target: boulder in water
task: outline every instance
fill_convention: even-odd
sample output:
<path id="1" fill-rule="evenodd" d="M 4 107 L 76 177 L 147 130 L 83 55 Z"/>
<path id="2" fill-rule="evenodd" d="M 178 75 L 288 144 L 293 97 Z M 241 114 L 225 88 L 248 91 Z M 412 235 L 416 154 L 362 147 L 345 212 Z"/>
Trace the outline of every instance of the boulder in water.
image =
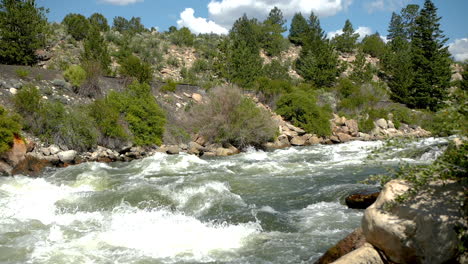
<path id="1" fill-rule="evenodd" d="M 364 245 L 366 241 L 361 228 L 358 228 L 346 237 L 337 243 L 336 245 L 329 249 L 327 251 L 321 258 L 317 260 L 314 264 L 326 264 L 331 263 L 339 258 Z"/>
<path id="2" fill-rule="evenodd" d="M 376 193 L 366 194 L 361 193 L 353 194 L 345 198 L 345 202 L 348 207 L 354 209 L 365 209 L 372 205 L 376 200 L 381 192 L 374 192 Z"/>
<path id="3" fill-rule="evenodd" d="M 336 261 L 331 263 L 336 264 L 380 264 L 389 263 L 386 261 L 382 260 L 381 256 L 377 250 L 370 244 L 366 242 L 363 246 L 351 252 L 340 258 Z"/>

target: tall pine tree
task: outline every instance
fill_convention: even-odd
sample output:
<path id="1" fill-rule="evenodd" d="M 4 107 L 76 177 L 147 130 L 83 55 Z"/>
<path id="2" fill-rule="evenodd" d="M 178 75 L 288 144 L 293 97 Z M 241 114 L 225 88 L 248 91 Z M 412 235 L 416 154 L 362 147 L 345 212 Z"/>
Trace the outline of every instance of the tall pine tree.
<path id="1" fill-rule="evenodd" d="M 47 21 L 45 16 L 46 10 L 41 7 L 37 7 L 34 0 L 0 0 L 0 63 L 5 64 L 33 65 L 37 60 L 35 50 L 45 47 L 45 38 L 47 30 Z"/>
<path id="2" fill-rule="evenodd" d="M 359 34 L 355 32 L 353 27 L 350 21 L 346 20 L 345 24 L 342 30 L 344 32 L 343 33 L 334 37 L 332 41 L 338 51 L 346 53 L 350 53 L 353 52 L 356 47 L 356 43 L 358 38 L 359 38 Z"/>
<path id="3" fill-rule="evenodd" d="M 437 16 L 437 9 L 431 0 L 426 0 L 420 14 L 415 21 L 415 26 L 411 44 L 412 50 L 412 67 L 414 74 L 414 80 L 410 88 L 410 98 L 409 102 L 410 106 L 418 108 L 426 108 L 435 111 L 442 107 L 443 103 L 447 96 L 451 78 L 450 59 L 450 54 L 445 44 L 447 40 L 443 34 L 443 32 L 440 28 L 440 22 L 441 18 Z"/>
<path id="4" fill-rule="evenodd" d="M 289 38 L 290 42 L 296 45 L 302 45 L 304 44 L 303 39 L 308 30 L 308 26 L 307 21 L 301 13 L 296 13 L 292 19 L 289 34 Z"/>
<path id="5" fill-rule="evenodd" d="M 296 71 L 307 81 L 313 82 L 316 86 L 331 86 L 335 81 L 340 72 L 339 65 L 338 56 L 329 42 L 325 37 L 324 31 L 322 29 L 318 18 L 312 11 L 308 23 L 308 28 L 302 39 L 303 43 L 303 47 L 298 58 L 295 63 Z"/>
<path id="6" fill-rule="evenodd" d="M 264 37 L 262 43 L 263 43 L 262 47 L 269 56 L 277 56 L 285 49 L 286 45 L 285 41 L 282 35 L 286 30 L 284 26 L 286 20 L 284 19 L 282 11 L 275 6 L 270 12 L 268 17 L 263 23 L 263 35 Z"/>

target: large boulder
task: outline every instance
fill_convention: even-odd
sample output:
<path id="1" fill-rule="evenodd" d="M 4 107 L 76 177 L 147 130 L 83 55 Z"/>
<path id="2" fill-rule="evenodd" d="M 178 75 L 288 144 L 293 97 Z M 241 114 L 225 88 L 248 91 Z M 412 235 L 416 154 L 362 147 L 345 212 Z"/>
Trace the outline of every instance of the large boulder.
<path id="1" fill-rule="evenodd" d="M 325 254 L 321 258 L 317 260 L 314 264 L 326 264 L 331 263 L 339 258 L 364 245 L 366 241 L 361 228 L 358 228 L 346 237 L 340 241 L 334 246 L 327 250 Z"/>
<path id="2" fill-rule="evenodd" d="M 366 242 L 363 246 L 351 252 L 340 258 L 336 261 L 331 263 L 336 264 L 380 264 L 389 263 L 386 261 L 384 262 L 381 257 L 379 253 L 371 244 L 367 243 Z"/>
<path id="3" fill-rule="evenodd" d="M 71 150 L 67 151 L 63 151 L 58 153 L 57 155 L 59 158 L 61 162 L 66 163 L 70 163 L 74 161 L 77 155 L 77 152 L 74 150 Z"/>
<path id="4" fill-rule="evenodd" d="M 403 180 L 394 180 L 386 184 L 375 203 L 366 209 L 362 222 L 362 228 L 367 241 L 384 252 L 389 259 L 396 263 L 444 263 L 455 259 L 459 242 L 455 230 L 456 226 L 467 226 L 467 222 L 463 217 L 460 209 L 465 199 L 466 187 L 455 181 L 437 182 L 430 183 L 425 190 L 421 191 L 414 197 L 402 203 L 395 202 L 396 197 L 408 191 L 412 186 Z"/>
<path id="5" fill-rule="evenodd" d="M 8 151 L 4 153 L 0 156 L 0 161 L 4 161 L 7 164 L 12 167 L 14 167 L 17 165 L 24 159 L 27 152 L 27 147 L 25 143 L 21 138 L 15 137 L 14 140 L 12 148 Z"/>
<path id="6" fill-rule="evenodd" d="M 39 155 L 31 153 L 28 153 L 22 161 L 12 170 L 12 174 L 17 175 L 15 174 L 19 174 L 31 176 L 36 176 L 40 174 L 44 168 L 51 165 L 51 164 L 48 160 L 42 159 Z"/>
<path id="7" fill-rule="evenodd" d="M 345 124 L 348 129 L 349 129 L 349 133 L 353 136 L 357 137 L 359 133 L 359 129 L 358 122 L 356 120 L 350 119 L 352 120 L 346 120 Z"/>

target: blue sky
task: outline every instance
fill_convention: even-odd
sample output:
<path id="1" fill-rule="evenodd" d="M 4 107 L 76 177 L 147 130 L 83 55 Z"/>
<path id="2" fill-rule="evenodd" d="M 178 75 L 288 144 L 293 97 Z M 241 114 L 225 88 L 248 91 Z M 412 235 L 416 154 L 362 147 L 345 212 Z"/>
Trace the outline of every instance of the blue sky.
<path id="1" fill-rule="evenodd" d="M 407 4 L 412 3 L 423 5 L 424 0 L 171 0 L 80 0 L 76 1 L 66 0 L 37 0 L 38 5 L 43 6 L 50 9 L 49 20 L 60 22 L 67 13 L 79 13 L 88 16 L 95 12 L 101 13 L 107 17 L 110 23 L 115 16 L 122 16 L 128 18 L 135 16 L 141 17 L 143 24 L 147 27 L 156 27 L 161 31 L 167 30 L 168 26 L 186 26 L 196 33 L 214 32 L 219 33 L 226 33 L 234 21 L 244 13 L 252 17 L 262 20 L 273 6 L 277 6 L 282 10 L 289 22 L 296 11 L 308 15 L 311 9 L 319 15 L 323 29 L 331 34 L 342 28 L 346 19 L 350 19 L 354 27 L 363 35 L 377 31 L 382 35 L 386 35 L 388 26 L 392 11 L 398 11 Z M 468 19 L 464 13 L 468 8 L 468 0 L 432 0 L 439 9 L 438 13 L 442 18 L 441 24 L 446 36 L 450 38 L 451 52 L 461 60 L 468 59 Z"/>

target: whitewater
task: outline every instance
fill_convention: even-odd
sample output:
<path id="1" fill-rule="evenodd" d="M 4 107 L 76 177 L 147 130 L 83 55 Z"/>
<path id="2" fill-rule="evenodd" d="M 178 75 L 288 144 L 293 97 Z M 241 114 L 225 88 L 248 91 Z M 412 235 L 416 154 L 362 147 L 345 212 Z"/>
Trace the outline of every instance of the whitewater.
<path id="1" fill-rule="evenodd" d="M 378 191 L 378 185 L 364 185 L 359 182 L 374 174 L 385 173 L 402 162 L 412 164 L 427 164 L 434 161 L 443 151 L 449 140 L 441 138 L 427 138 L 385 148 L 384 152 L 377 150 L 386 144 L 382 141 L 367 142 L 357 141 L 336 145 L 321 145 L 264 152 L 252 149 L 238 155 L 222 158 L 201 158 L 187 154 L 173 155 L 160 154 L 128 163 L 88 163 L 61 169 L 48 169 L 38 178 L 20 176 L 0 178 L 0 263 L 68 263 L 282 263 L 314 263 L 328 248 L 360 226 L 363 211 L 346 208 L 344 198 L 357 190 Z"/>

